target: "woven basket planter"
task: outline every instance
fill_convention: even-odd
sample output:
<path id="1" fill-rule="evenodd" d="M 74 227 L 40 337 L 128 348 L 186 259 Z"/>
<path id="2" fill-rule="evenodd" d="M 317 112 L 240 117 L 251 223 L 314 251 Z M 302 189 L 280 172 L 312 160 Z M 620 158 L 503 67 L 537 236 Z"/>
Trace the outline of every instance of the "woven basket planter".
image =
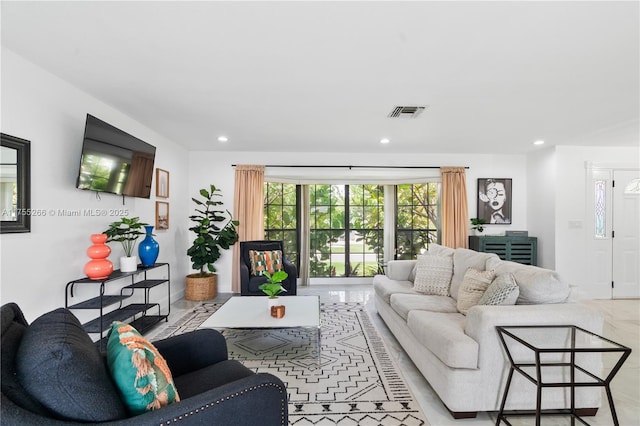
<path id="1" fill-rule="evenodd" d="M 217 296 L 217 275 L 214 274 L 208 277 L 201 278 L 199 277 L 187 276 L 185 280 L 185 299 L 192 301 L 201 301 L 213 299 Z"/>

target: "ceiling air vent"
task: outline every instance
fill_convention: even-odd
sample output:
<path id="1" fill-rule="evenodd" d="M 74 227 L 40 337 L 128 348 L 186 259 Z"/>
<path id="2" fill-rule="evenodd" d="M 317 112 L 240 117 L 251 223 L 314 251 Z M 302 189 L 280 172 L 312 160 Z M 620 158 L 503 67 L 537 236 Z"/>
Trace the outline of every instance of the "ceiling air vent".
<path id="1" fill-rule="evenodd" d="M 426 106 L 396 106 L 388 115 L 389 118 L 417 118 L 426 108 Z"/>

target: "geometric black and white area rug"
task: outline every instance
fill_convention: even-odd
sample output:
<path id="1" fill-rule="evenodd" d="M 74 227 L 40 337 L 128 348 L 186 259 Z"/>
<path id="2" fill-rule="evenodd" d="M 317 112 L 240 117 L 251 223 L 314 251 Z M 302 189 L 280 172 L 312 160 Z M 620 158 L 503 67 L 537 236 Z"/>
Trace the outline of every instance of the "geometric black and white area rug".
<path id="1" fill-rule="evenodd" d="M 230 358 L 242 361 L 244 365 L 256 372 L 267 372 L 278 376 L 287 386 L 289 401 L 289 425 L 390 425 L 429 425 L 425 417 L 389 354 L 363 305 L 358 303 L 321 304 L 321 352 L 318 360 L 314 335 L 298 329 L 254 330 L 224 330 Z M 222 304 L 204 303 L 153 338 L 159 339 L 197 329 Z"/>

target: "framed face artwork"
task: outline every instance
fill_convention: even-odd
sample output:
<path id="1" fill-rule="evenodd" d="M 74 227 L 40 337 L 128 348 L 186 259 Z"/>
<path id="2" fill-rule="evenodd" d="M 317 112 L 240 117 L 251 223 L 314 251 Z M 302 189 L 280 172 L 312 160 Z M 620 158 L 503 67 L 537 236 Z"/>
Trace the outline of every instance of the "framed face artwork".
<path id="1" fill-rule="evenodd" d="M 478 178 L 478 185 L 477 217 L 486 221 L 486 224 L 511 224 L 512 218 L 512 179 L 496 178 Z"/>
<path id="2" fill-rule="evenodd" d="M 169 202 L 164 202 L 156 201 L 156 230 L 169 230 Z"/>

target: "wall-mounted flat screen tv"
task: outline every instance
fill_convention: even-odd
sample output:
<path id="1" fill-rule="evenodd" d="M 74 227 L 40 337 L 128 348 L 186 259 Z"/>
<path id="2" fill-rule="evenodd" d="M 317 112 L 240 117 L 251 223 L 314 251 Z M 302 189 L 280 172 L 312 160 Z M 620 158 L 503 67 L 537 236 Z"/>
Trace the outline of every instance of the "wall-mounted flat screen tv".
<path id="1" fill-rule="evenodd" d="M 149 144 L 91 115 L 87 114 L 79 172 L 76 187 L 82 189 L 135 197 L 150 198 L 156 148 Z"/>

